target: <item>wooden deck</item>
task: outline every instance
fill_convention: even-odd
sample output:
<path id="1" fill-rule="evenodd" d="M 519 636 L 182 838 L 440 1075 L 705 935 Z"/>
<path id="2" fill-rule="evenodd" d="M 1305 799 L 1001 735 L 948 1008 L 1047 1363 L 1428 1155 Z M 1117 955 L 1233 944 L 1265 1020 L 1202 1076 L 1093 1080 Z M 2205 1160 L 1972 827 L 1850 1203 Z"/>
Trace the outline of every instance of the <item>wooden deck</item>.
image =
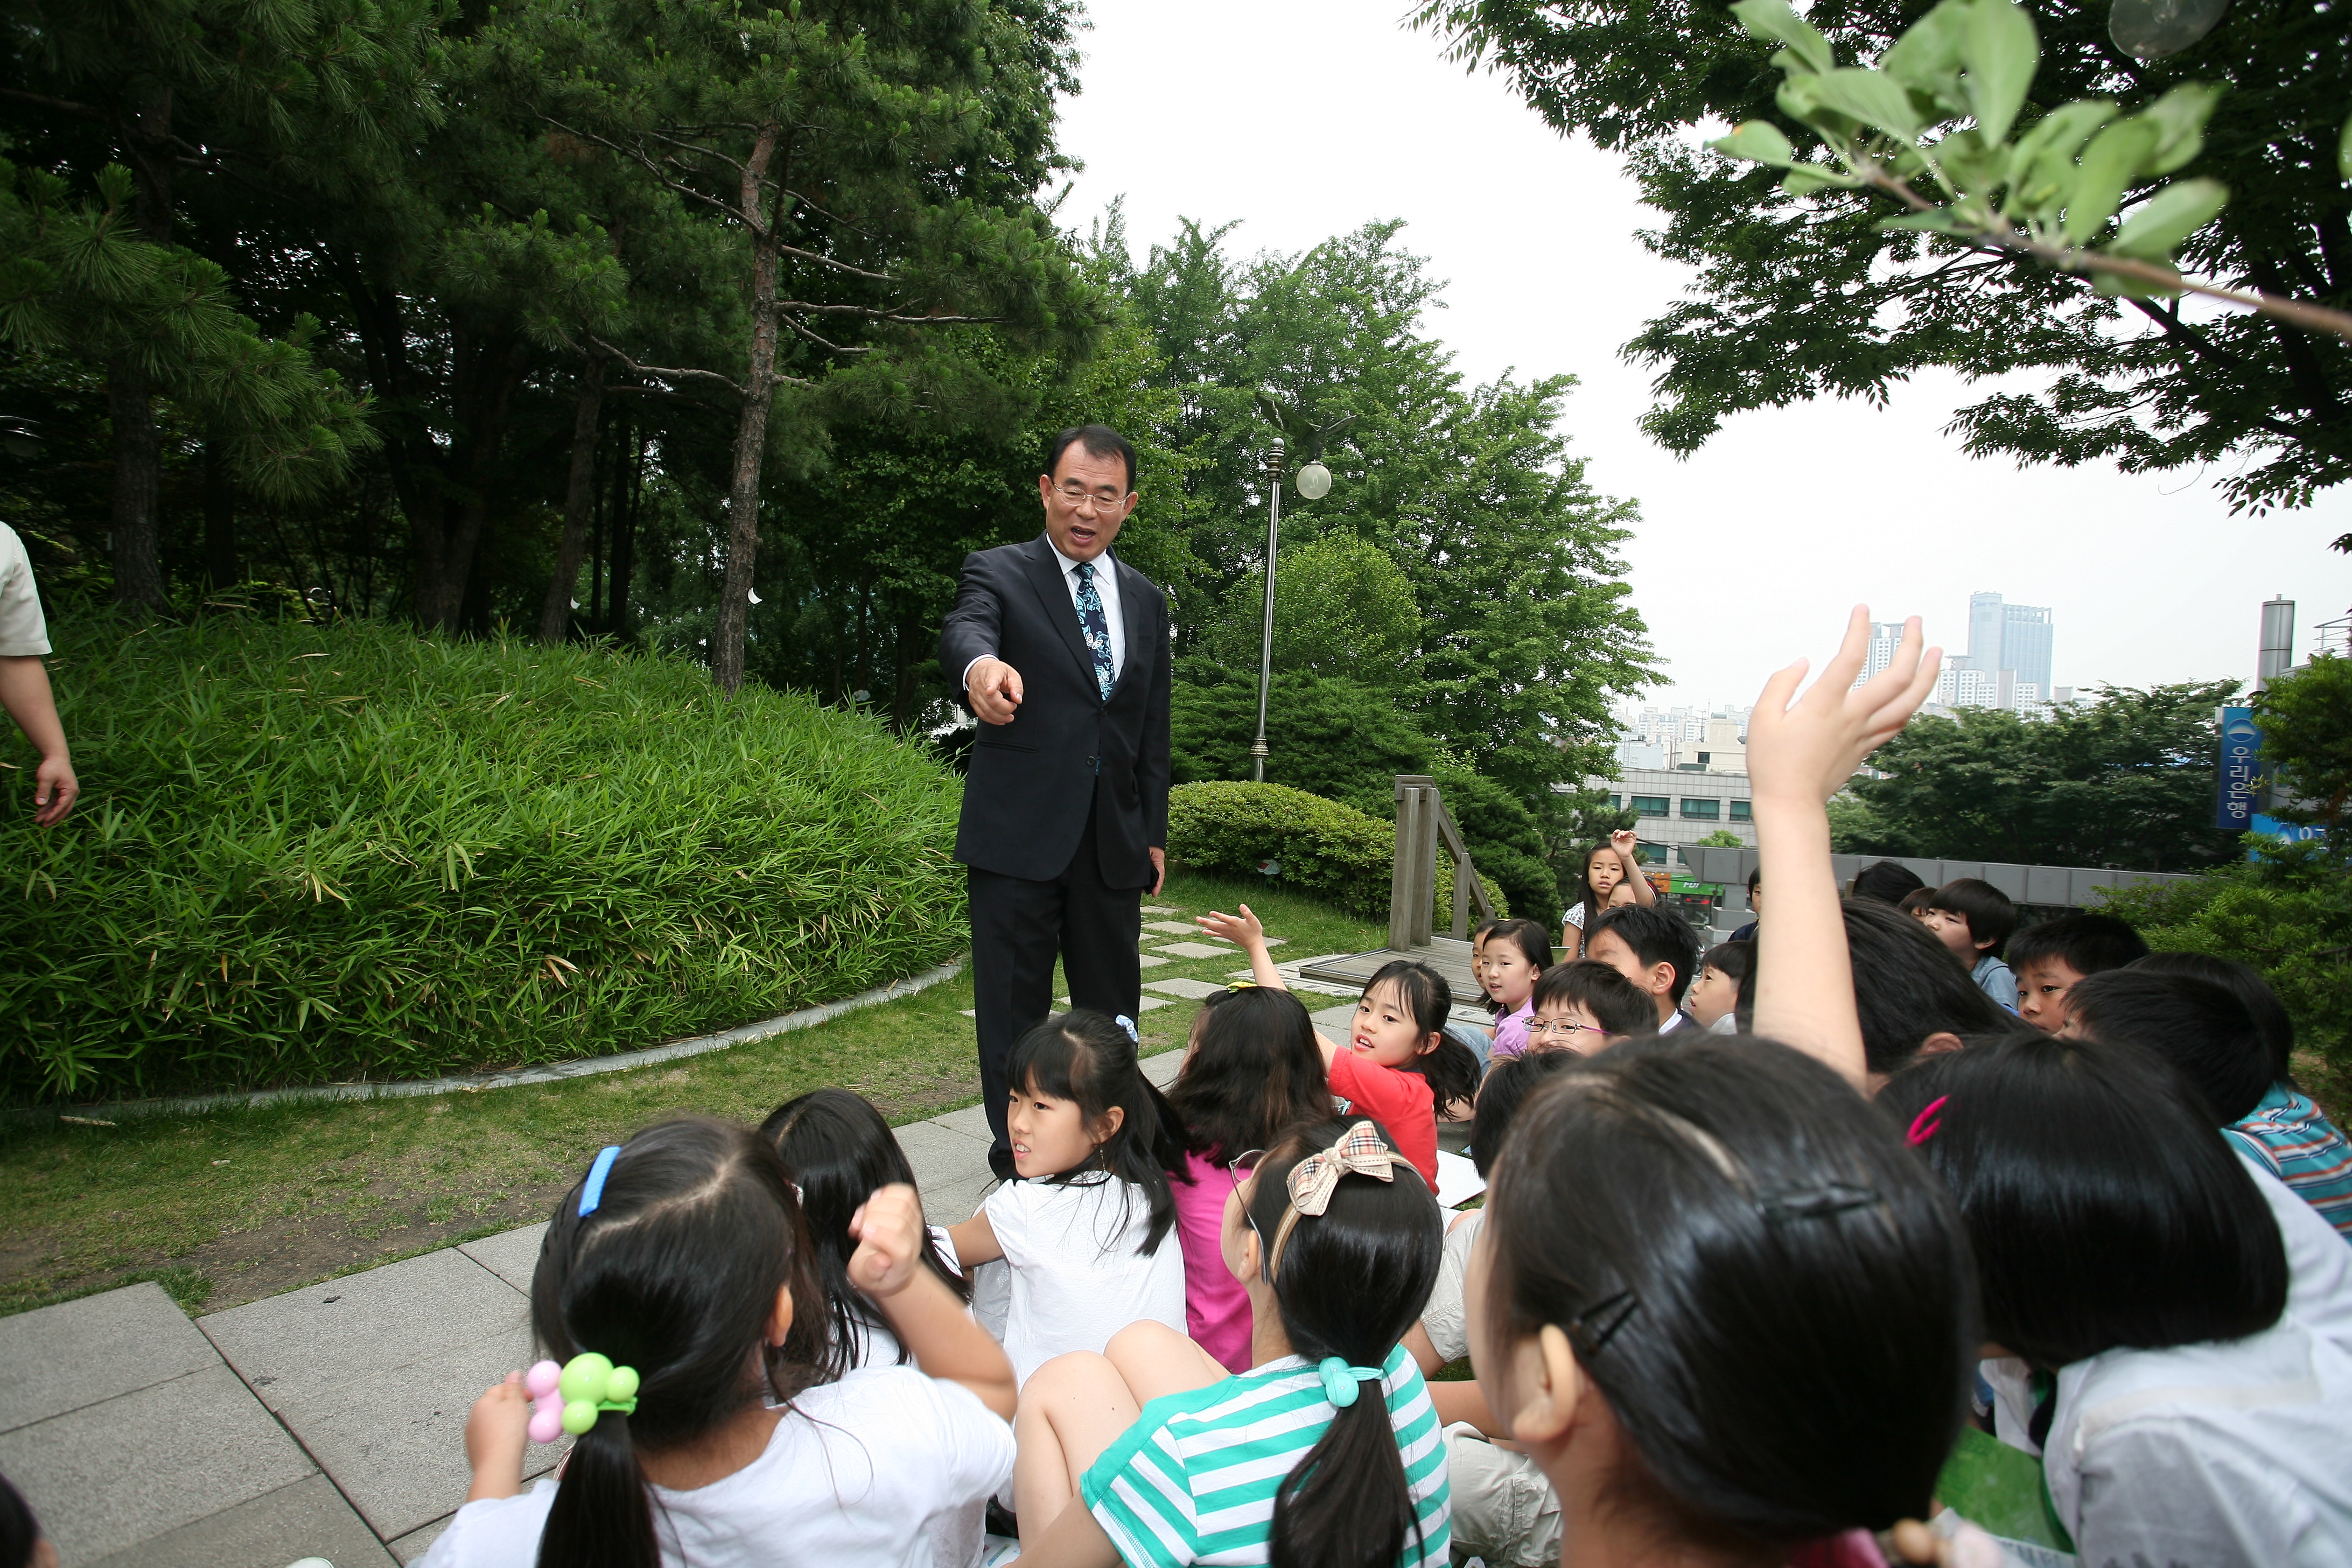
<path id="1" fill-rule="evenodd" d="M 1453 1017 L 1459 1022 L 1490 1028 L 1492 1021 L 1483 1003 L 1483 991 L 1472 973 L 1470 943 L 1441 935 L 1426 944 L 1404 951 L 1386 948 L 1323 959 L 1300 966 L 1301 978 L 1360 988 L 1384 964 L 1401 957 L 1418 959 L 1434 968 L 1448 983 L 1454 996 Z"/>

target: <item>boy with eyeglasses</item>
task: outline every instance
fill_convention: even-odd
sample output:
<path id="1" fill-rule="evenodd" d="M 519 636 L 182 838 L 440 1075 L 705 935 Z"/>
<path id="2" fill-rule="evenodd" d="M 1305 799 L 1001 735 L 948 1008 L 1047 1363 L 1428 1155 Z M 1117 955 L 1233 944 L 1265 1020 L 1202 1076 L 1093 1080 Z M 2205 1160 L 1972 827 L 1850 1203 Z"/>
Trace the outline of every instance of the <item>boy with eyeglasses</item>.
<path id="1" fill-rule="evenodd" d="M 1580 960 L 1549 968 L 1538 976 L 1530 996 L 1531 1013 L 1526 1026 L 1528 1051 L 1562 1050 L 1590 1056 L 1625 1037 L 1656 1033 L 1655 1011 L 1648 993 L 1609 965 L 1594 960 Z"/>

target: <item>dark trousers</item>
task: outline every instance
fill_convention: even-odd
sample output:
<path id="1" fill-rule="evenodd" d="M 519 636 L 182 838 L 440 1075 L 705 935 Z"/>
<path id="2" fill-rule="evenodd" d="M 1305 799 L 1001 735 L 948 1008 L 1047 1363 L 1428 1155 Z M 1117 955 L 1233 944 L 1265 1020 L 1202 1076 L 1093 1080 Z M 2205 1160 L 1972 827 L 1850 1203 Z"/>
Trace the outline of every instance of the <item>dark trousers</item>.
<path id="1" fill-rule="evenodd" d="M 1070 862 L 1055 879 L 1039 881 L 967 868 L 977 1036 L 983 1100 L 992 1134 L 990 1164 L 1002 1178 L 1013 1173 L 1007 1130 L 1008 1064 L 1013 1046 L 1027 1030 L 1046 1018 L 1055 1000 L 1052 981 L 1056 956 L 1061 957 L 1073 1006 L 1134 1017 L 1139 1014 L 1140 968 L 1138 958 L 1141 889 L 1111 889 L 1103 881 L 1092 814 Z"/>

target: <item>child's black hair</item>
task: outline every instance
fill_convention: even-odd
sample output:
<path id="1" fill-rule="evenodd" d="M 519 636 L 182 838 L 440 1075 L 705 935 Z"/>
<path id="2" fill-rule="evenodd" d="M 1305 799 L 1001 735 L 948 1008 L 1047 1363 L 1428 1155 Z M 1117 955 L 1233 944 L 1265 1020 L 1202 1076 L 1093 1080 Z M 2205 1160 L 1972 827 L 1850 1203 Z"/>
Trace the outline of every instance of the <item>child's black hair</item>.
<path id="1" fill-rule="evenodd" d="M 1895 906 L 1904 915 L 1916 919 L 1932 907 L 1936 890 L 1922 886 L 1904 895 Z"/>
<path id="2" fill-rule="evenodd" d="M 575 1440 L 541 1532 L 537 1560 L 541 1568 L 659 1568 L 653 1503 L 637 1453 L 689 1445 L 770 1394 L 786 1400 L 806 1385 L 826 1350 L 826 1320 L 805 1224 L 774 1145 L 740 1125 L 695 1117 L 656 1125 L 628 1140 L 609 1169 L 598 1205 L 583 1217 L 579 1211 L 585 1177 L 562 1198 L 544 1237 L 530 1291 L 531 1324 L 545 1354 L 562 1363 L 592 1350 L 640 1377 L 635 1412 L 606 1411 Z M 788 1289 L 796 1308 L 782 1348 L 770 1347 L 764 1338 L 780 1291 Z"/>
<path id="3" fill-rule="evenodd" d="M 1658 1020 L 1652 994 L 1607 964 L 1590 959 L 1580 959 L 1547 969 L 1538 977 L 1530 997 L 1533 1011 L 1548 1013 L 1557 1007 L 1574 1005 L 1582 1005 L 1597 1024 L 1612 1035 L 1627 1037 L 1655 1034 Z M 1580 1044 L 1578 1055 L 1600 1048 L 1601 1042 L 1594 1039 L 1588 1049 Z"/>
<path id="4" fill-rule="evenodd" d="M 1433 1110 L 1442 1119 L 1451 1106 L 1471 1100 L 1476 1094 L 1481 1068 L 1475 1052 L 1445 1032 L 1452 1007 L 1451 985 L 1435 969 L 1417 960 L 1397 959 L 1383 964 L 1366 984 L 1362 994 L 1369 998 L 1384 986 L 1393 985 L 1405 1011 L 1412 1016 L 1422 1038 L 1437 1036 L 1435 1047 L 1402 1064 L 1400 1069 L 1420 1074 L 1430 1085 Z"/>
<path id="5" fill-rule="evenodd" d="M 1295 1131 L 1256 1165 L 1247 1213 L 1261 1246 L 1262 1268 L 1294 1352 L 1310 1365 L 1335 1355 L 1353 1366 L 1383 1367 L 1418 1318 L 1434 1285 L 1443 1247 L 1443 1222 L 1433 1194 L 1400 1152 L 1388 1182 L 1353 1173 L 1340 1177 L 1321 1216 L 1293 1215 L 1286 1185 L 1291 1171 L 1307 1157 L 1333 1147 L 1356 1125 L 1373 1127 L 1392 1152 L 1396 1142 L 1379 1123 L 1350 1117 Z M 1277 1567 L 1393 1565 L 1426 1531 L 1414 1505 L 1381 1382 L 1360 1384 L 1359 1398 L 1339 1410 L 1317 1443 L 1294 1465 L 1277 1489 L 1269 1542 L 1270 1562 Z"/>
<path id="6" fill-rule="evenodd" d="M 1745 980 L 1753 965 L 1754 943 L 1746 942 L 1721 942 L 1707 949 L 1702 955 L 1701 970 L 1715 969 L 1724 973 L 1736 984 Z"/>
<path id="7" fill-rule="evenodd" d="M 1515 917 L 1494 921 L 1487 931 L 1489 943 L 1498 941 L 1509 942 L 1538 973 L 1552 965 L 1553 954 L 1550 931 L 1541 922 Z M 1506 1010 L 1498 1001 L 1487 995 L 1481 997 L 1489 1013 L 1498 1016 Z M 1587 924 L 1589 929 L 1592 911 L 1587 910 Z"/>
<path id="8" fill-rule="evenodd" d="M 1471 1135 L 1470 1156 L 1481 1178 L 1489 1178 L 1503 1147 L 1505 1137 L 1522 1103 L 1537 1086 L 1554 1074 L 1575 1068 L 1580 1058 L 1578 1053 L 1564 1051 L 1533 1051 L 1496 1063 L 1480 1086 Z"/>
<path id="9" fill-rule="evenodd" d="M 1822 1062 L 1768 1040 L 1686 1034 L 1622 1044 L 1540 1084 L 1518 1111 L 1494 1172 L 1484 1236 L 1492 1259 L 1486 1300 L 1497 1349 L 1556 1325 L 1606 1401 L 1627 1443 L 1611 1504 L 1726 1555 L 1761 1558 L 1825 1536 L 1921 1517 L 1966 1414 L 1979 1349 L 1969 1243 L 1950 1200 L 1878 1111 Z"/>
<path id="10" fill-rule="evenodd" d="M 1190 1052 L 1166 1098 L 1192 1151 L 1213 1162 L 1228 1162 L 1249 1151 L 1269 1149 L 1290 1127 L 1328 1120 L 1333 1110 L 1326 1070 L 1311 1018 L 1297 997 L 1285 991 L 1255 986 L 1213 994 L 1195 1018 Z"/>
<path id="11" fill-rule="evenodd" d="M 1126 1025 L 1100 1012 L 1076 1008 L 1035 1026 L 1017 1042 L 1008 1062 L 1007 1080 L 1015 1097 L 1025 1092 L 1077 1103 L 1084 1125 L 1090 1130 L 1104 1121 L 1114 1105 L 1124 1112 L 1119 1126 L 1080 1167 L 1041 1178 L 1059 1184 L 1100 1170 L 1143 1190 L 1150 1221 L 1138 1255 L 1154 1256 L 1176 1217 L 1169 1178 L 1184 1171 L 1182 1123 L 1164 1096 L 1140 1071 L 1136 1041 Z"/>
<path id="12" fill-rule="evenodd" d="M 1971 980 L 1969 971 L 1921 921 L 1874 900 L 1847 899 L 1842 911 L 1868 1071 L 1893 1074 L 1914 1059 L 1930 1036 L 1946 1033 L 1959 1038 L 2001 1030 L 2011 1018 Z M 1741 980 L 1738 1012 L 1744 1017 L 1752 1016 L 1758 975 L 1753 970 Z"/>
<path id="13" fill-rule="evenodd" d="M 2007 944 L 2004 960 L 2015 970 L 2050 959 L 2058 959 L 2084 977 L 2131 965 L 2149 954 L 2147 945 L 2129 923 L 2114 915 L 2076 911 L 2017 930 Z"/>
<path id="14" fill-rule="evenodd" d="M 2232 993 L 2222 985 L 2188 974 L 2164 973 L 2132 968 L 2089 976 L 2074 986 L 2068 996 L 2068 1013 L 2079 1034 L 2096 1040 L 2141 1046 L 2171 1063 L 2205 1101 L 2216 1124 L 2225 1126 L 2249 1115 L 2275 1081 L 2269 1050 L 2252 1016 Z"/>
<path id="15" fill-rule="evenodd" d="M 2136 1046 L 2052 1037 L 2012 1025 L 2010 1031 L 1924 1060 L 1888 1083 L 1877 1101 L 1894 1127 L 1913 1129 L 1921 1153 L 1956 1196 L 1974 1242 L 1987 1337 L 2032 1364 L 2053 1370 L 2119 1347 L 2151 1349 L 2242 1337 L 2272 1326 L 2284 1310 L 2290 1279 L 2280 1229 L 2263 1195 L 2190 1085 L 2158 1056 Z"/>
<path id="16" fill-rule="evenodd" d="M 0 1475 L 0 1568 L 28 1568 L 41 1532 L 31 1508 L 14 1485 Z"/>
<path id="17" fill-rule="evenodd" d="M 1669 987 L 1670 999 L 1678 1005 L 1696 973 L 1699 949 L 1695 932 L 1683 918 L 1657 906 L 1635 904 L 1605 910 L 1597 921 L 1588 920 L 1584 951 L 1589 956 L 1593 941 L 1603 931 L 1612 931 L 1630 948 L 1645 969 L 1662 963 L 1672 964 L 1674 977 Z"/>
<path id="18" fill-rule="evenodd" d="M 2152 952 L 2131 966 L 2152 973 L 2186 975 L 2217 984 L 2231 991 L 2249 1013 L 2263 1037 L 2273 1081 L 2295 1087 L 2291 1068 L 2295 1033 L 2293 1020 L 2277 994 L 2260 973 L 2248 964 L 2202 954 L 2180 952 Z"/>
<path id="19" fill-rule="evenodd" d="M 848 1229 L 853 1215 L 877 1189 L 893 1184 L 916 1184 L 910 1164 L 881 1113 L 861 1096 L 845 1089 L 827 1087 L 788 1101 L 768 1117 L 760 1132 L 775 1146 L 797 1191 L 812 1241 L 814 1268 L 825 1297 L 829 1321 L 828 1348 L 814 1368 L 821 1381 L 833 1382 L 856 1367 L 855 1355 L 865 1331 L 892 1331 L 883 1313 L 850 1280 L 847 1265 L 858 1244 Z M 926 1233 L 920 1259 L 961 1300 L 970 1300 L 970 1283 L 947 1263 L 934 1238 Z M 901 1344 L 898 1362 L 905 1364 L 912 1358 Z"/>
<path id="20" fill-rule="evenodd" d="M 1860 870 L 1852 881 L 1851 896 L 1873 899 L 1885 903 L 1898 904 L 1910 893 L 1926 889 L 1924 879 L 1895 860 L 1882 859 Z"/>
<path id="21" fill-rule="evenodd" d="M 1926 907 L 1966 919 L 1972 942 L 1979 944 L 1979 953 L 2002 958 L 2008 940 L 2017 929 L 2017 909 L 2008 896 L 1990 883 L 1979 879 L 1963 878 L 1937 888 Z"/>
<path id="22" fill-rule="evenodd" d="M 1748 873 L 1746 881 L 1747 889 L 1751 899 L 1760 884 L 1760 866 Z"/>

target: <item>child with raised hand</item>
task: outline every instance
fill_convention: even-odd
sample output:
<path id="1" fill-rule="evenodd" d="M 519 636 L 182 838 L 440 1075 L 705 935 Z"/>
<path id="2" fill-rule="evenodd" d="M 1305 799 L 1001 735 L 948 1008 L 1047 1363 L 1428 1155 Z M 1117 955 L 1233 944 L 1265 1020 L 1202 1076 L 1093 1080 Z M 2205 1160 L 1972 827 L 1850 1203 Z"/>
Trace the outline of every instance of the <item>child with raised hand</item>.
<path id="1" fill-rule="evenodd" d="M 1654 903 L 1655 890 L 1640 872 L 1635 859 L 1636 836 L 1632 829 L 1621 829 L 1585 851 L 1579 895 L 1563 914 L 1559 954 L 1563 963 L 1580 956 L 1583 935 L 1592 919 L 1624 892 L 1627 900 L 1644 904 Z"/>
<path id="2" fill-rule="evenodd" d="M 2041 1458 L 2049 1498 L 2084 1563 L 2343 1564 L 2352 1530 L 2352 1254 L 2309 1206 L 2217 1133 L 2208 1101 L 2169 1062 L 2137 1045 L 2042 1035 L 2015 1025 L 2009 1036 L 1926 1059 L 1891 1080 L 1879 1102 L 1956 1199 L 1973 1243 L 1985 1340 L 2000 1350 L 1986 1364 L 2000 1438 Z M 2126 969 L 2086 979 L 2080 992 L 2134 973 Z M 2097 1012 L 2077 1005 L 2069 1031 Z"/>
<path id="3" fill-rule="evenodd" d="M 2005 957 L 2016 978 L 2014 1010 L 2021 1019 L 2046 1033 L 2057 1033 L 2066 1022 L 2068 995 L 2075 984 L 2091 975 L 2131 965 L 2148 955 L 2147 946 L 2130 924 L 2115 916 L 2094 912 L 2076 912 L 2037 923 L 2014 934 L 2006 945 Z"/>
<path id="4" fill-rule="evenodd" d="M 859 1244 L 846 1268 L 918 1365 L 869 1367 L 812 1387 L 825 1344 L 825 1308 L 800 1208 L 773 1146 L 746 1127 L 695 1118 L 660 1124 L 603 1152 L 557 1207 L 530 1289 L 533 1331 L 547 1354 L 564 1364 L 562 1426 L 575 1439 L 560 1476 L 520 1492 L 521 1460 L 534 1417 L 520 1372 L 477 1401 L 465 1432 L 475 1479 L 467 1500 L 423 1560 L 431 1568 L 591 1563 L 611 1568 L 862 1563 L 963 1564 L 978 1554 L 984 1501 L 1012 1473 L 1014 1384 L 1005 1356 L 921 1258 L 925 1233 L 914 1189 L 898 1184 L 875 1192 L 850 1224 Z"/>
<path id="5" fill-rule="evenodd" d="M 1432 1190 L 1415 1176 L 1396 1143 L 1371 1121 L 1349 1118 L 1293 1131 L 1233 1185 L 1223 1234 L 1226 1258 L 1254 1305 L 1253 1370 L 1231 1377 L 1196 1345 L 1148 1323 L 1122 1331 L 1104 1355 L 1065 1356 L 1042 1369 L 1023 1395 L 1016 1489 L 1028 1568 L 1278 1563 L 1306 1568 L 1444 1568 L 1450 1557 L 1444 1447 L 1422 1374 L 1401 1342 L 1436 1276 L 1442 1224 Z"/>
<path id="6" fill-rule="evenodd" d="M 1526 1022 L 1531 1015 L 1530 999 L 1536 978 L 1552 966 L 1552 952 L 1548 933 L 1540 923 L 1530 920 L 1510 919 L 1496 922 L 1484 950 L 1485 961 L 1480 978 L 1488 994 L 1489 1009 L 1496 1017 L 1489 1061 L 1499 1061 L 1517 1055 L 1527 1048 Z"/>
<path id="7" fill-rule="evenodd" d="M 964 1268 L 1002 1258 L 1010 1265 L 1010 1298 L 1003 1341 L 1020 1383 L 1053 1356 L 1077 1350 L 1099 1351 L 1113 1332 L 1131 1322 L 1151 1319 L 1181 1333 L 1187 1321 L 1183 1247 L 1168 1244 L 1177 1215 L 1169 1177 L 1186 1169 L 1181 1131 L 1172 1109 L 1139 1069 L 1131 1022 L 1081 1008 L 1036 1025 L 1017 1043 L 1007 1065 L 1011 1099 L 1008 1123 L 1016 1177 L 992 1189 L 974 1218 L 949 1229 L 955 1254 Z"/>
<path id="8" fill-rule="evenodd" d="M 778 1108 L 761 1126 L 761 1134 L 775 1145 L 794 1186 L 813 1240 L 812 1258 L 826 1300 L 827 1349 L 815 1366 L 821 1381 L 830 1382 L 860 1366 L 902 1364 L 912 1358 L 894 1336 L 881 1310 L 852 1280 L 848 1268 L 860 1242 L 850 1226 L 869 1194 L 887 1186 L 916 1184 L 910 1164 L 880 1112 L 863 1098 L 846 1089 L 828 1087 L 797 1098 Z M 956 1267 L 943 1227 L 929 1226 L 920 1248 L 922 1265 L 961 1300 L 970 1301 L 971 1286 Z"/>
<path id="9" fill-rule="evenodd" d="M 1248 1295 L 1224 1262 L 1222 1239 L 1226 1203 L 1233 1188 L 1226 1173 L 1234 1163 L 1253 1161 L 1297 1125 L 1325 1122 L 1334 1112 L 1326 1071 L 1311 1019 L 1295 995 L 1254 984 L 1213 994 L 1195 1016 L 1185 1059 L 1167 1096 L 1187 1142 L 1183 1177 L 1171 1184 L 1184 1262 L 1187 1333 L 1230 1372 L 1246 1371 L 1251 1363 L 1252 1312 Z"/>
<path id="10" fill-rule="evenodd" d="M 1364 987 L 1344 1047 L 1316 1031 L 1332 1094 L 1344 1103 L 1341 1113 L 1373 1117 L 1385 1126 L 1433 1192 L 1438 1184 L 1436 1122 L 1441 1112 L 1454 1120 L 1468 1114 L 1477 1089 L 1480 1069 L 1471 1050 L 1445 1032 L 1453 1004 L 1450 985 L 1435 970 L 1419 961 L 1398 959 L 1381 966 Z M 1248 954 L 1257 986 L 1278 991 L 1287 989 L 1268 952 L 1261 922 L 1244 904 L 1237 916 L 1213 912 L 1196 918 L 1212 933 L 1234 942 Z M 1487 947 L 1490 960 L 1507 945 L 1498 931 Z"/>

